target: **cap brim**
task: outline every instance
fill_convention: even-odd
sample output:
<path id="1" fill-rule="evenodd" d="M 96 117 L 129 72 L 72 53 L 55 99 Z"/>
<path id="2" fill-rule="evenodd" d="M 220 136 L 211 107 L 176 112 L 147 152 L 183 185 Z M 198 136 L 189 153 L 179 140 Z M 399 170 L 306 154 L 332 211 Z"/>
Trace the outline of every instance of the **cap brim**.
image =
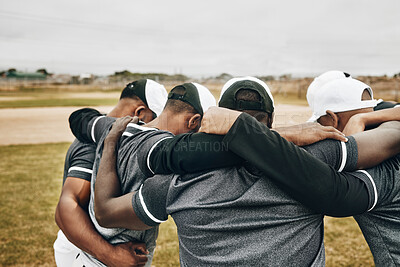
<path id="1" fill-rule="evenodd" d="M 314 114 L 306 121 L 309 122 L 315 122 L 320 118 Z"/>

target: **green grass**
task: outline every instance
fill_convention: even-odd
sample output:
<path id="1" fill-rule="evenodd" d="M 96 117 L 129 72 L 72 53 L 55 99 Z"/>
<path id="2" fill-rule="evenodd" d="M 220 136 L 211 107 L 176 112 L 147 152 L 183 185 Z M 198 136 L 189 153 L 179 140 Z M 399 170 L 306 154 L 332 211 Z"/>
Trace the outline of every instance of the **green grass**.
<path id="1" fill-rule="evenodd" d="M 58 229 L 54 221 L 54 213 L 61 188 L 64 158 L 69 145 L 68 143 L 53 144 L 0 146 L 0 266 L 54 266 L 53 245 Z M 325 243 L 327 259 L 327 266 L 373 266 L 372 257 L 358 227 L 352 218 L 337 219 L 327 218 L 325 229 Z M 179 266 L 178 244 L 176 228 L 171 218 L 161 225 L 156 251 L 153 263 L 154 266 Z"/>
<path id="2" fill-rule="evenodd" d="M 61 186 L 63 167 L 62 163 L 69 144 L 56 144 L 5 146 L 0 147 L 0 215 L 0 265 L 21 265 L 25 264 L 30 266 L 53 265 L 53 255 L 52 244 L 55 239 L 58 228 L 54 222 L 54 213 Z"/>
<path id="3" fill-rule="evenodd" d="M 119 92 L 114 90 L 102 91 L 98 90 L 94 91 L 82 91 L 76 92 L 70 90 L 63 91 L 52 89 L 53 90 L 48 89 L 34 88 L 32 89 L 26 88 L 22 90 L 6 92 L 0 92 L 0 108 L 13 108 L 36 107 L 51 107 L 74 106 L 113 106 L 118 102 Z M 308 105 L 304 97 L 300 98 L 295 94 L 274 94 L 275 104 Z M 217 100 L 219 99 L 220 89 L 218 85 L 210 88 L 211 92 Z M 96 97 L 97 93 L 102 93 L 102 97 Z M 7 98 L 2 100 L 2 97 Z"/>
<path id="4" fill-rule="evenodd" d="M 68 99 L 50 98 L 40 99 L 15 100 L 5 101 L 0 101 L 0 108 L 14 108 L 37 107 L 49 107 L 72 106 L 101 106 L 99 105 L 110 106 L 115 105 L 118 101 L 118 99 L 105 98 L 103 99 L 88 98 L 84 99 L 76 98 Z"/>
<path id="5" fill-rule="evenodd" d="M 34 90 L 23 90 L 7 92 L 0 92 L 0 108 L 13 108 L 36 107 L 50 107 L 73 106 L 85 106 L 114 105 L 118 102 L 119 94 L 112 90 L 106 91 L 92 91 L 88 92 L 84 91 L 80 92 L 66 91 L 44 90 L 36 89 Z"/>

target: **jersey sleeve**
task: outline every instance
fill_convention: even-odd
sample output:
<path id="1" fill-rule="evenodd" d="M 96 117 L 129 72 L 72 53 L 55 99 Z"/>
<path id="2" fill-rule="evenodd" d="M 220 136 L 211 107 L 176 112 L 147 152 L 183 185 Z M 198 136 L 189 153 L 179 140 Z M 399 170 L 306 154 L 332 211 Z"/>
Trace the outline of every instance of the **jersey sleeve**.
<path id="1" fill-rule="evenodd" d="M 386 101 L 381 101 L 374 107 L 374 111 L 386 109 L 397 107 L 400 104 L 398 103 L 394 103 Z"/>
<path id="2" fill-rule="evenodd" d="M 335 140 L 325 140 L 318 142 L 314 144 L 303 147 L 304 149 L 315 157 L 319 159 L 325 163 L 331 166 L 336 170 L 340 172 L 345 171 L 353 171 L 357 169 L 358 153 L 357 144 L 353 136 L 348 136 L 348 142 L 342 142 Z"/>
<path id="3" fill-rule="evenodd" d="M 132 199 L 132 206 L 135 213 L 141 221 L 142 220 L 147 226 L 155 226 L 167 220 L 168 216 L 166 209 L 166 204 L 169 186 L 170 183 L 173 176 L 171 175 L 158 175 L 148 179 L 143 183 L 138 191 L 134 195 Z"/>
<path id="4" fill-rule="evenodd" d="M 370 180 L 370 191 L 372 191 L 375 196 L 375 199 L 372 207 L 370 210 L 376 209 L 384 206 L 388 204 L 393 204 L 394 199 L 398 199 L 398 193 L 400 190 L 400 154 L 374 167 L 364 170 L 359 170 L 358 172 L 363 174 L 366 180 Z"/>
<path id="5" fill-rule="evenodd" d="M 265 174 L 266 179 L 270 179 L 276 183 L 279 187 L 301 203 L 318 212 L 327 215 L 340 217 L 353 215 L 362 213 L 368 210 L 370 202 L 369 192 L 364 181 L 346 173 L 341 173 L 319 159 L 316 158 L 306 151 L 281 137 L 278 133 L 271 131 L 264 125 L 260 123 L 247 114 L 242 113 L 224 139 L 227 144 L 229 149 L 253 164 Z"/>
<path id="6" fill-rule="evenodd" d="M 93 144 L 88 144 L 79 142 L 77 147 L 72 155 L 70 155 L 69 166 L 66 177 L 73 177 L 83 179 L 87 181 L 91 181 L 92 171 L 95 158 L 95 154 L 96 148 Z"/>
<path id="7" fill-rule="evenodd" d="M 242 163 L 243 159 L 228 150 L 227 146 L 222 141 L 224 136 L 201 133 L 195 133 L 193 134 L 183 134 L 170 138 L 164 139 L 156 145 L 149 155 L 149 162 L 153 174 L 163 174 L 176 173 L 178 174 L 191 173 L 218 168 L 233 166 Z"/>
<path id="8" fill-rule="evenodd" d="M 69 118 L 70 127 L 72 132 L 76 138 L 83 142 L 88 143 L 97 143 L 100 139 L 104 132 L 106 132 L 111 126 L 113 122 L 115 122 L 116 118 L 108 117 L 104 116 L 98 111 L 94 109 L 88 108 L 83 108 L 72 113 Z"/>

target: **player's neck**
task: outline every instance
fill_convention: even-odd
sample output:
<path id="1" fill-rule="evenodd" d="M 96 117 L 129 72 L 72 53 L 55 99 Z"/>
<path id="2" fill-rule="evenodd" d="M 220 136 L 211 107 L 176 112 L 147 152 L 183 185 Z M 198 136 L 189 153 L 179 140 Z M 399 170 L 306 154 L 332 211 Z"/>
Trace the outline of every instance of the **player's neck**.
<path id="1" fill-rule="evenodd" d="M 156 128 L 160 130 L 163 130 L 168 131 L 176 135 L 181 133 L 188 132 L 188 130 L 186 130 L 185 123 L 185 115 L 183 114 L 176 114 L 167 110 L 164 110 L 160 115 L 160 116 L 155 119 L 147 124 L 145 125 L 148 127 Z"/>
<path id="2" fill-rule="evenodd" d="M 133 113 L 136 108 L 138 105 L 138 104 L 134 99 L 128 98 L 123 98 L 125 99 L 120 99 L 116 105 L 106 116 L 118 118 L 127 116 L 131 116 L 135 115 Z"/>

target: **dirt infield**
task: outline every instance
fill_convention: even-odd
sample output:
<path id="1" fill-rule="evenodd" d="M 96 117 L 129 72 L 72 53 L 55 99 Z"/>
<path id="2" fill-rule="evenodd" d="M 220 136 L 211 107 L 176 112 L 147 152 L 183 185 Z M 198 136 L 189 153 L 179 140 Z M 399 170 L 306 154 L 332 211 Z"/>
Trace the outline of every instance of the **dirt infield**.
<path id="1" fill-rule="evenodd" d="M 68 123 L 68 117 L 73 111 L 79 109 L 76 107 L 55 107 L 51 108 L 26 108 L 4 109 L 0 109 L 0 145 L 21 144 L 53 143 L 57 142 L 72 142 L 74 138 L 70 131 Z M 275 119 L 275 127 L 300 123 L 305 122 L 309 117 L 311 113 L 308 107 L 281 104 L 276 106 Z M 102 112 L 108 112 L 113 108 L 110 106 L 95 107 Z"/>
<path id="2" fill-rule="evenodd" d="M 0 145 L 19 144 L 32 144 L 45 143 L 66 142 L 70 142 L 75 139 L 69 129 L 68 118 L 73 111 L 79 109 L 76 107 L 53 107 L 51 108 L 26 108 L 0 109 L 0 123 L 1 127 L 0 136 Z M 98 109 L 105 112 L 109 112 L 112 107 L 95 107 Z"/>

